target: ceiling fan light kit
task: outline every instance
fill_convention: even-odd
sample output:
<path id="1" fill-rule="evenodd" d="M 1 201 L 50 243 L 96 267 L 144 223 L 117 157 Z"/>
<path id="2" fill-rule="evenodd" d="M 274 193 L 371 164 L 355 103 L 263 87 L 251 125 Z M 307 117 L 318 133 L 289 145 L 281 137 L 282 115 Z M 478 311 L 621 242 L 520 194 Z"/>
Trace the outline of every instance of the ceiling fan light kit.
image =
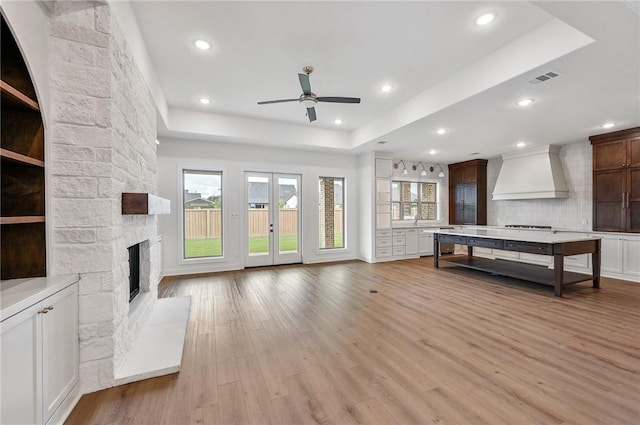
<path id="1" fill-rule="evenodd" d="M 360 98 L 344 97 L 318 97 L 315 93 L 311 92 L 309 77 L 309 74 L 313 72 L 313 67 L 309 66 L 305 66 L 303 69 L 304 74 L 298 74 L 300 84 L 303 92 L 298 99 L 286 99 L 267 101 L 258 102 L 258 105 L 299 101 L 306 108 L 309 121 L 312 122 L 317 119 L 315 108 L 315 104 L 318 102 L 339 103 L 360 103 Z"/>

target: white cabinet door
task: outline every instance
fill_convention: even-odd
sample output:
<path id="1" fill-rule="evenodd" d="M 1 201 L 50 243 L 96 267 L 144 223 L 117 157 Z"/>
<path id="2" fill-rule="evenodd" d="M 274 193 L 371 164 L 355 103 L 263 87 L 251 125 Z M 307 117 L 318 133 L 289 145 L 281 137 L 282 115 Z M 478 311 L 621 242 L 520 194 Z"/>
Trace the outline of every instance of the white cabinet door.
<path id="1" fill-rule="evenodd" d="M 601 270 L 606 272 L 617 273 L 622 273 L 622 249 L 621 238 L 616 236 L 611 236 L 595 235 L 601 238 Z"/>
<path id="2" fill-rule="evenodd" d="M 41 323 L 39 311 L 42 304 L 36 304 L 1 322 L 1 332 L 1 411 L 0 424 L 33 424 L 42 423 L 41 378 Z"/>
<path id="3" fill-rule="evenodd" d="M 636 276 L 640 276 L 640 238 L 637 239 L 624 237 L 622 240 L 623 273 L 627 275 Z"/>
<path id="4" fill-rule="evenodd" d="M 60 405 L 77 381 L 78 377 L 78 286 L 74 284 L 59 292 L 45 299 L 42 304 L 47 313 L 40 315 L 42 320 L 43 350 L 43 407 L 44 422 L 46 422 Z"/>
<path id="5" fill-rule="evenodd" d="M 414 255 L 418 253 L 418 229 L 407 229 L 405 232 L 405 255 Z"/>
<path id="6" fill-rule="evenodd" d="M 418 238 L 418 250 L 420 255 L 433 255 L 433 235 L 421 234 Z"/>
<path id="7" fill-rule="evenodd" d="M 390 178 L 392 174 L 392 159 L 376 158 L 375 161 L 375 171 L 376 177 Z"/>

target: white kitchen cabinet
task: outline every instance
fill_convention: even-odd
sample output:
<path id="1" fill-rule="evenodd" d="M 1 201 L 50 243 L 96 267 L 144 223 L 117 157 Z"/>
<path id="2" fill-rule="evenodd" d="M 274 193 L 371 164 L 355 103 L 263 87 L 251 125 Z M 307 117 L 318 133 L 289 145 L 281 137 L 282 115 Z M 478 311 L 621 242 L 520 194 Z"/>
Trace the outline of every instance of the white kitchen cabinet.
<path id="1" fill-rule="evenodd" d="M 377 178 L 390 178 L 392 175 L 392 159 L 382 158 L 375 158 L 375 174 Z"/>
<path id="2" fill-rule="evenodd" d="M 43 376 L 43 413 L 46 420 L 51 417 L 78 380 L 79 363 L 78 334 L 78 284 L 74 284 L 47 298 L 43 303 L 43 308 L 48 308 L 48 313 L 42 315 L 43 364 L 42 368 Z"/>
<path id="3" fill-rule="evenodd" d="M 535 254 L 520 252 L 518 257 L 522 262 L 547 266 L 551 266 L 553 262 L 553 257 L 551 256 Z"/>
<path id="4" fill-rule="evenodd" d="M 631 276 L 640 277 L 640 237 L 623 237 L 621 241 L 622 249 L 622 271 L 624 275 Z"/>
<path id="5" fill-rule="evenodd" d="M 387 179 L 376 179 L 376 229 L 387 229 L 391 228 L 391 181 Z"/>
<path id="6" fill-rule="evenodd" d="M 618 273 L 622 273 L 622 258 L 623 260 L 621 238 L 616 235 L 601 235 L 593 235 L 601 238 L 601 272 Z"/>
<path id="7" fill-rule="evenodd" d="M 414 255 L 418 253 L 418 229 L 405 229 L 405 255 Z"/>
<path id="8" fill-rule="evenodd" d="M 41 324 L 41 304 L 30 307 L 2 322 L 1 339 L 1 364 L 2 368 L 1 381 L 1 411 L 0 424 L 35 424 L 42 423 L 42 383 L 40 366 L 42 359 Z"/>
<path id="9" fill-rule="evenodd" d="M 393 257 L 401 256 L 405 256 L 405 246 L 406 242 L 405 235 L 405 230 L 401 229 L 394 229 L 393 232 L 392 242 L 393 250 Z"/>
<path id="10" fill-rule="evenodd" d="M 418 253 L 422 256 L 433 255 L 433 233 L 431 232 L 427 233 L 423 231 L 421 231 L 418 236 Z"/>
<path id="11" fill-rule="evenodd" d="M 56 410 L 65 402 L 69 402 L 68 396 L 78 381 L 78 289 L 76 277 L 60 289 L 52 293 L 45 291 L 52 288 L 45 285 L 44 295 L 38 299 L 37 294 L 8 306 L 3 305 L 3 319 L 0 325 L 1 331 L 2 374 L 1 379 L 1 424 L 45 424 L 53 417 L 52 422 L 60 422 L 60 418 L 55 417 Z M 25 281 L 23 285 L 29 289 L 28 284 L 37 287 L 37 283 Z M 16 288 L 9 288 L 7 298 L 12 299 L 10 290 Z M 14 314 L 14 307 L 22 308 Z M 38 278 L 31 281 L 46 280 L 46 278 Z"/>

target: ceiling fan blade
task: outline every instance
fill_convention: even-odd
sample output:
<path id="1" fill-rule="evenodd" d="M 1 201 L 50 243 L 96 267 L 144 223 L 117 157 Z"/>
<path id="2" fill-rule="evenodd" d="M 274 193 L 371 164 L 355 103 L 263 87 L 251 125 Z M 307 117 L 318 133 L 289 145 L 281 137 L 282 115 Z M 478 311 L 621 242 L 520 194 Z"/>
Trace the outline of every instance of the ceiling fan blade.
<path id="1" fill-rule="evenodd" d="M 307 108 L 307 114 L 309 118 L 309 121 L 312 122 L 316 120 L 316 112 L 314 107 L 310 107 L 312 108 Z"/>
<path id="2" fill-rule="evenodd" d="M 318 102 L 324 102 L 343 103 L 360 103 L 360 98 L 344 97 L 317 97 Z"/>
<path id="3" fill-rule="evenodd" d="M 309 77 L 307 74 L 298 74 L 301 87 L 305 95 L 309 95 L 311 94 L 311 90 L 310 86 Z"/>
<path id="4" fill-rule="evenodd" d="M 284 99 L 280 100 L 276 100 L 268 101 L 257 102 L 258 105 L 266 104 L 281 103 L 286 102 L 299 101 L 299 99 Z"/>

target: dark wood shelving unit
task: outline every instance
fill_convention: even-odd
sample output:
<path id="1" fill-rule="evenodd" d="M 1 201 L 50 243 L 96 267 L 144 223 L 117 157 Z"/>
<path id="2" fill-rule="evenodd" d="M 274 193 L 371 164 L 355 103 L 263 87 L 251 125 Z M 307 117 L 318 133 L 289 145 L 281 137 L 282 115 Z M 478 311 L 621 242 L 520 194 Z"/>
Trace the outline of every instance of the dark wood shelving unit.
<path id="1" fill-rule="evenodd" d="M 44 129 L 41 113 L 35 90 L 26 65 L 6 21 L 2 17 L 1 28 L 0 86 L 1 103 L 0 138 L 1 183 L 0 194 L 1 258 L 1 280 L 46 276 L 46 237 L 45 192 Z"/>

